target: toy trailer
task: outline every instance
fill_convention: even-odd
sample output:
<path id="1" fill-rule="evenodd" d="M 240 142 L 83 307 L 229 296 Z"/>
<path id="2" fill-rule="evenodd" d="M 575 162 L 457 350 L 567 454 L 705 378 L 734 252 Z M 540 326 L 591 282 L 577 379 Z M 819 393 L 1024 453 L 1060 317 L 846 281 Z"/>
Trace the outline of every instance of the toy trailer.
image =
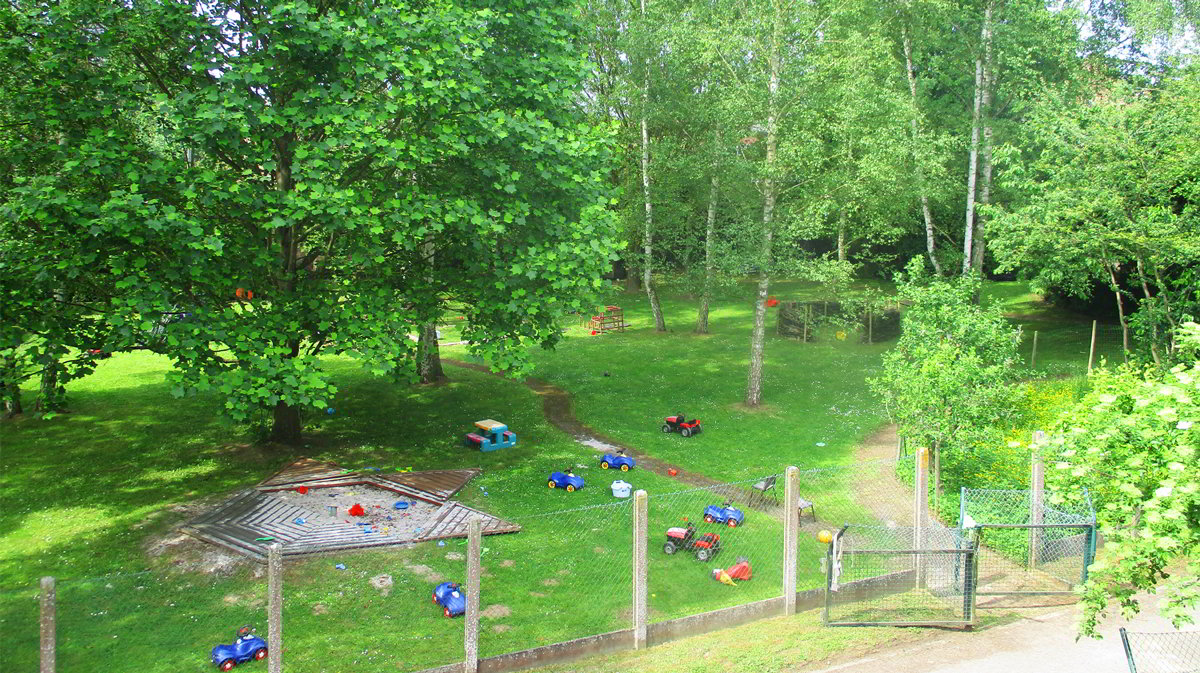
<path id="1" fill-rule="evenodd" d="M 474 432 L 466 434 L 464 441 L 468 446 L 474 445 L 478 447 L 480 451 L 487 452 L 515 445 L 518 437 L 504 424 L 491 419 L 486 419 L 475 422 L 475 426 L 480 429 L 479 433 Z"/>

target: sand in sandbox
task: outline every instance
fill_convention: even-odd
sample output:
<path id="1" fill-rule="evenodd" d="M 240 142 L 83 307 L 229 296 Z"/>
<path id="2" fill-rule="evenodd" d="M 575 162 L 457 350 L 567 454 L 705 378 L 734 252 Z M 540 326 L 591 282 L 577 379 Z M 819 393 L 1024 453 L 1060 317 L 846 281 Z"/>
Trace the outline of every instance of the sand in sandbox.
<path id="1" fill-rule="evenodd" d="M 304 516 L 305 526 L 319 526 L 332 523 L 339 523 L 356 528 L 366 528 L 381 534 L 402 539 L 416 538 L 423 534 L 425 526 L 440 506 L 411 498 L 379 487 L 363 485 L 311 488 L 304 495 L 294 490 L 270 492 L 270 496 L 307 511 L 310 515 Z M 362 505 L 364 516 L 350 516 L 349 511 L 354 504 Z M 399 501 L 408 503 L 408 507 L 402 510 L 395 509 L 394 504 Z M 355 525 L 369 522 L 369 527 Z M 335 514 L 331 514 L 329 507 L 335 508 Z"/>

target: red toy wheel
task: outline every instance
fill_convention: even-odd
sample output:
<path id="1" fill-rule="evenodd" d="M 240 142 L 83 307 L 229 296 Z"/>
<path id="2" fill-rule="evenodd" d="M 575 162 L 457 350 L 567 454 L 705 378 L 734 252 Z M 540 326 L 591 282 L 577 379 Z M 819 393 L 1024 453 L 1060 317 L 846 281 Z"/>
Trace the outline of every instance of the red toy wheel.
<path id="1" fill-rule="evenodd" d="M 707 523 L 712 523 L 714 522 L 714 518 L 710 515 L 705 515 L 703 520 Z"/>
<path id="2" fill-rule="evenodd" d="M 260 648 L 254 652 L 254 660 L 261 660 L 266 658 L 268 653 L 267 648 Z"/>
<path id="3" fill-rule="evenodd" d="M 733 528 L 737 527 L 738 523 L 735 519 L 729 518 L 727 522 L 728 527 Z"/>
<path id="4" fill-rule="evenodd" d="M 444 616 L 447 618 L 451 618 L 452 616 L 448 607 L 444 607 Z"/>
<path id="5" fill-rule="evenodd" d="M 438 602 L 437 597 L 435 592 L 431 597 L 431 600 L 433 604 L 437 604 Z"/>
<path id="6" fill-rule="evenodd" d="M 555 484 L 555 482 L 551 480 L 551 481 L 548 482 L 548 487 L 552 489 L 556 487 Z"/>
<path id="7" fill-rule="evenodd" d="M 225 660 L 221 662 L 219 666 L 219 670 L 225 672 L 232 670 L 236 665 L 235 659 L 230 658 Z"/>
<path id="8" fill-rule="evenodd" d="M 625 464 L 620 467 L 621 471 L 626 472 L 629 470 L 629 465 L 627 464 Z"/>
<path id="9" fill-rule="evenodd" d="M 574 492 L 575 488 L 572 484 L 568 484 L 565 489 L 569 492 Z"/>
<path id="10" fill-rule="evenodd" d="M 606 461 L 602 461 L 599 466 L 603 469 L 609 469 L 610 467 L 609 463 Z"/>

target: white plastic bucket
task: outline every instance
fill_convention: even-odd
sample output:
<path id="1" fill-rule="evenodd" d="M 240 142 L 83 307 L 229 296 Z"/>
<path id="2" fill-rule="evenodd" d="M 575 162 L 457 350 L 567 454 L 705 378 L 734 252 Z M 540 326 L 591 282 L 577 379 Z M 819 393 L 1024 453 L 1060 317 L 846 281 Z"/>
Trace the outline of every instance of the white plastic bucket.
<path id="1" fill-rule="evenodd" d="M 622 480 L 616 480 L 611 485 L 611 489 L 614 496 L 620 498 L 627 498 L 631 496 L 632 486 L 631 484 Z"/>

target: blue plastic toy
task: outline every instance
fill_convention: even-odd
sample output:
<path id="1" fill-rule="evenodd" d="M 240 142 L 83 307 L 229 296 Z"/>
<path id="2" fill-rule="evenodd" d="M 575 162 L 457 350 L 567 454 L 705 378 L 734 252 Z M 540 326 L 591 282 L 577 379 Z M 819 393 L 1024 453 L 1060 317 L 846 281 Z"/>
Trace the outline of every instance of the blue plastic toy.
<path id="1" fill-rule="evenodd" d="M 619 469 L 622 471 L 627 471 L 635 467 L 636 463 L 634 459 L 626 457 L 623 449 L 613 454 L 605 454 L 601 460 L 600 465 L 601 469 Z"/>
<path id="2" fill-rule="evenodd" d="M 442 606 L 444 617 L 451 618 L 464 615 L 466 607 L 466 597 L 459 583 L 451 582 L 443 582 L 433 589 L 432 599 L 433 603 Z"/>
<path id="3" fill-rule="evenodd" d="M 584 480 L 580 477 L 576 476 L 568 469 L 565 473 L 556 471 L 550 474 L 548 483 L 549 489 L 562 488 L 569 492 L 573 492 L 584 487 Z"/>
<path id="4" fill-rule="evenodd" d="M 480 451 L 486 452 L 516 445 L 517 436 L 508 429 L 507 425 L 491 419 L 486 419 L 474 423 L 481 433 L 472 432 L 466 435 L 463 442 L 468 446 L 477 446 Z"/>
<path id="5" fill-rule="evenodd" d="M 727 525 L 732 528 L 741 525 L 744 521 L 744 515 L 742 511 L 731 506 L 731 501 L 726 501 L 723 505 L 719 506 L 713 505 L 707 506 L 704 511 L 704 521 L 710 523 L 722 523 Z"/>
<path id="6" fill-rule="evenodd" d="M 253 628 L 247 625 L 238 629 L 235 640 L 232 645 L 218 645 L 213 648 L 211 654 L 212 661 L 220 671 L 230 671 L 238 664 L 253 660 L 262 660 L 268 656 L 267 642 L 253 634 Z"/>

